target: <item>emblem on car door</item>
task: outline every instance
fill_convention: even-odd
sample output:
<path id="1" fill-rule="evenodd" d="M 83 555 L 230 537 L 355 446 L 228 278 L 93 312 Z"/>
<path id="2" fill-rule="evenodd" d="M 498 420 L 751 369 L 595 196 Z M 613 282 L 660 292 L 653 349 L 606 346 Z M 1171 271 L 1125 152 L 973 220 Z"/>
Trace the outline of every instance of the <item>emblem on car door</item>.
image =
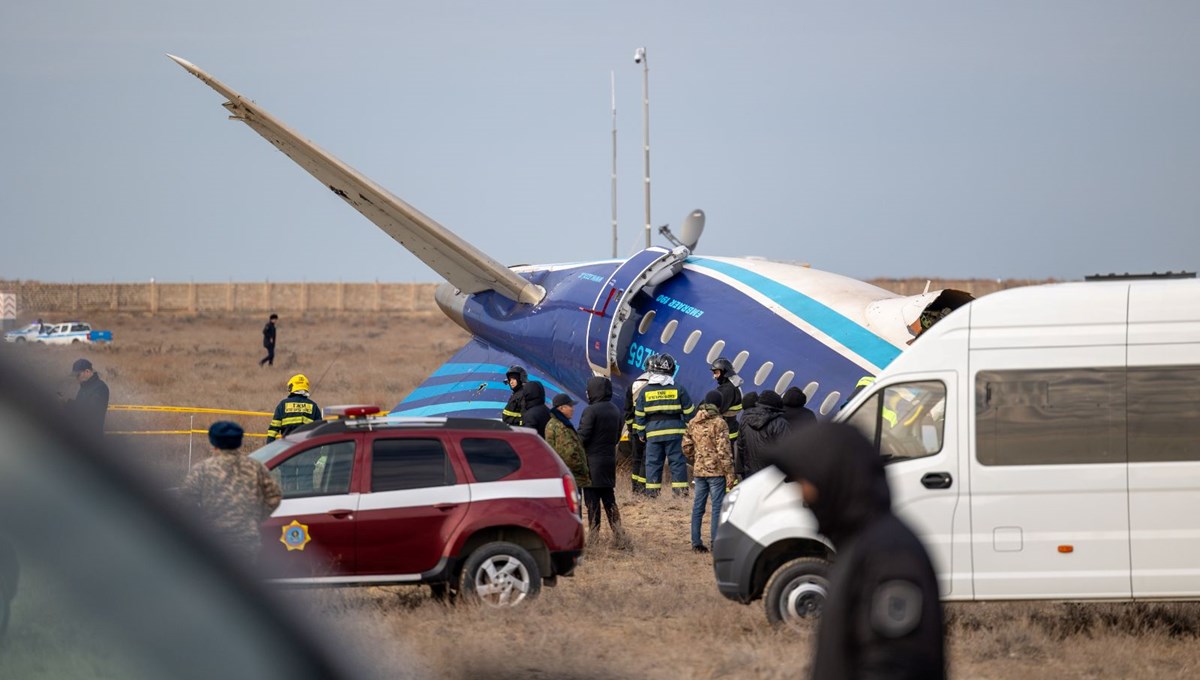
<path id="1" fill-rule="evenodd" d="M 282 527 L 282 533 L 280 541 L 285 545 L 287 551 L 291 551 L 296 550 L 303 551 L 306 545 L 311 539 L 308 530 L 308 526 L 293 520 L 291 523 Z"/>

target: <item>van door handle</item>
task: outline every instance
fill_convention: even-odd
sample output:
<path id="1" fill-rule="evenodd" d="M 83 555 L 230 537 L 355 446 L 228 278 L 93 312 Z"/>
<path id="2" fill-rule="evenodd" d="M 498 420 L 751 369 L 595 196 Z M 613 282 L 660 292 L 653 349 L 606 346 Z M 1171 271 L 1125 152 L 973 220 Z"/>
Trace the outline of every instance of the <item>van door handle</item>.
<path id="1" fill-rule="evenodd" d="M 349 517 L 353 512 L 353 510 L 347 509 L 335 509 L 327 512 L 327 514 L 335 518 L 342 519 Z"/>
<path id="2" fill-rule="evenodd" d="M 921 483 L 927 488 L 932 489 L 945 489 L 951 487 L 952 483 L 952 476 L 946 472 L 933 472 L 925 474 L 921 479 Z"/>
<path id="3" fill-rule="evenodd" d="M 435 508 L 444 511 L 448 511 L 458 506 L 458 503 L 450 503 L 444 502 L 442 503 L 437 503 L 432 506 Z"/>

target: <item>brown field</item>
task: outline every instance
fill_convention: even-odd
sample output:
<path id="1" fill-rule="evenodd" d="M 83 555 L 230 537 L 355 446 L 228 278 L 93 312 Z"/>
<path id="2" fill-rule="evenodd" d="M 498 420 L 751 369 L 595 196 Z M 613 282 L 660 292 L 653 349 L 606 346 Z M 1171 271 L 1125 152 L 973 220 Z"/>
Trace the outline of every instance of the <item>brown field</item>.
<path id="1" fill-rule="evenodd" d="M 365 658 L 381 677 L 598 678 L 793 678 L 806 673 L 812 636 L 770 629 L 760 603 L 741 607 L 717 594 L 708 558 L 689 552 L 688 526 L 690 503 L 669 498 L 632 503 L 627 488 L 617 489 L 633 550 L 619 551 L 604 542 L 589 550 L 579 572 L 518 611 L 501 612 L 435 603 L 423 588 L 374 588 L 291 591 L 325 627 L 346 635 L 348 653 Z M 89 315 L 93 325 L 115 331 L 113 347 L 14 348 L 32 364 L 44 368 L 53 386 L 71 395 L 74 390 L 66 374 L 73 359 L 88 355 L 112 389 L 112 403 L 212 407 L 267 411 L 284 395 L 287 376 L 304 371 L 316 384 L 313 397 L 322 405 L 367 401 L 391 407 L 464 342 L 467 335 L 438 314 L 383 314 L 281 319 L 276 367 L 259 369 L 261 317 L 244 315 L 178 316 Z M 1106 604 L 986 603 L 947 606 L 947 640 L 952 676 L 962 678 L 1192 678 L 1200 675 L 1200 604 Z M 177 481 L 188 465 L 188 436 L 122 436 L 128 454 L 166 481 Z M 111 414 L 109 430 L 206 428 L 212 416 Z M 30 656 L 54 649 L 61 641 L 22 621 L 36 614 L 18 599 L 9 649 L 24 648 Z M 0 677 L 53 677 L 45 667 L 13 654 L 0 658 Z M 266 418 L 235 417 L 251 431 L 265 431 Z M 193 456 L 203 455 L 205 437 L 195 437 Z M 115 677 L 93 668 L 96 677 Z"/>

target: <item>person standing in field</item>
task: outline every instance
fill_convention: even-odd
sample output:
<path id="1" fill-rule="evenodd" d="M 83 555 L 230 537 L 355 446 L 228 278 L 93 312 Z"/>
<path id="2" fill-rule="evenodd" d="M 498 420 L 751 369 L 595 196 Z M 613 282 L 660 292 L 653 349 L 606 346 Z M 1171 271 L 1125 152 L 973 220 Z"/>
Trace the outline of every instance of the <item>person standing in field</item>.
<path id="1" fill-rule="evenodd" d="M 297 428 L 322 419 L 322 414 L 320 408 L 310 397 L 310 386 L 307 377 L 301 373 L 291 377 L 288 382 L 289 395 L 279 403 L 275 410 L 267 432 L 267 441 L 271 442 L 286 435 Z"/>
<path id="2" fill-rule="evenodd" d="M 772 447 L 788 435 L 790 427 L 784 415 L 782 399 L 779 394 L 772 390 L 765 390 L 758 395 L 756 406 L 744 412 L 740 423 L 739 448 L 741 469 L 737 471 L 743 479 L 749 477 L 768 465 L 765 461 L 765 456 Z"/>
<path id="3" fill-rule="evenodd" d="M 260 525 L 281 503 L 282 493 L 278 484 L 262 464 L 241 452 L 244 431 L 238 424 L 228 421 L 218 421 L 210 426 L 208 434 L 213 456 L 196 464 L 188 473 L 179 489 L 179 496 L 187 507 L 199 511 L 204 523 L 241 560 L 252 565 L 256 563 L 261 545 Z"/>
<path id="4" fill-rule="evenodd" d="M 682 450 L 682 441 L 686 422 L 692 419 L 695 408 L 685 388 L 674 381 L 677 364 L 671 355 L 663 353 L 651 357 L 645 362 L 651 373 L 649 383 L 638 395 L 635 401 L 635 426 L 637 434 L 645 443 L 646 459 L 646 496 L 657 498 L 663 485 L 660 481 L 665 461 L 669 461 L 673 496 L 687 496 L 689 488 L 687 465 Z"/>
<path id="5" fill-rule="evenodd" d="M 601 527 L 600 510 L 602 504 L 609 525 L 619 546 L 624 546 L 626 541 L 615 496 L 616 470 L 616 450 L 623 426 L 621 410 L 612 402 L 612 383 L 607 377 L 594 376 L 587 382 L 586 391 L 588 405 L 582 413 L 578 432 L 585 449 L 590 479 L 590 484 L 583 489 L 585 505 L 587 509 L 590 537 L 598 536 Z"/>
<path id="6" fill-rule="evenodd" d="M 523 408 L 521 415 L 521 422 L 522 426 L 535 429 L 542 438 L 546 438 L 546 428 L 551 419 L 551 412 L 545 404 L 546 394 L 544 385 L 540 381 L 532 380 L 524 384 L 522 391 L 524 397 Z"/>
<path id="7" fill-rule="evenodd" d="M 108 386 L 95 371 L 91 362 L 82 358 L 75 361 L 72 367 L 72 374 L 80 385 L 75 399 L 66 401 L 67 418 L 91 434 L 102 437 L 104 431 L 104 426 L 110 395 Z"/>
<path id="8" fill-rule="evenodd" d="M 273 365 L 276 343 L 276 323 L 279 315 L 272 313 L 262 331 L 263 339 L 263 347 L 267 350 L 267 355 L 259 361 L 260 367 L 267 365 Z"/>
<path id="9" fill-rule="evenodd" d="M 646 491 L 645 444 L 636 432 L 635 407 L 636 398 L 649 382 L 650 372 L 644 372 L 627 387 L 625 401 L 625 430 L 630 444 L 631 460 L 631 489 L 634 499 L 644 496 Z M 661 478 L 657 481 L 661 484 Z"/>
<path id="10" fill-rule="evenodd" d="M 585 488 L 591 485 L 587 457 L 582 440 L 571 421 L 574 411 L 574 401 L 565 392 L 554 396 L 549 420 L 545 426 L 545 441 L 561 458 L 573 475 L 577 488 Z"/>
<path id="11" fill-rule="evenodd" d="M 817 519 L 819 531 L 833 542 L 839 551 L 830 574 L 827 598 L 819 620 L 811 677 L 823 680 L 870 678 L 939 680 L 946 677 L 943 615 L 936 576 L 926 550 L 908 526 L 892 512 L 890 494 L 882 458 L 872 444 L 853 427 L 843 424 L 808 425 L 767 456 L 790 480 L 799 482 L 804 503 Z"/>
<path id="12" fill-rule="evenodd" d="M 715 540 L 719 518 L 726 491 L 734 486 L 734 480 L 732 446 L 727 426 L 721 409 L 726 397 L 720 391 L 715 390 L 707 393 L 695 416 L 687 425 L 682 445 L 684 455 L 693 464 L 693 479 L 696 490 L 693 505 L 691 524 L 691 537 L 692 551 L 700 553 L 709 553 L 709 548 L 702 542 L 701 527 L 709 497 L 711 497 L 710 532 L 710 543 Z"/>
<path id="13" fill-rule="evenodd" d="M 501 421 L 509 425 L 521 426 L 523 424 L 522 415 L 524 408 L 524 386 L 528 381 L 528 375 L 525 367 L 514 365 L 508 368 L 505 377 L 505 381 L 511 392 L 510 398 L 501 412 Z"/>

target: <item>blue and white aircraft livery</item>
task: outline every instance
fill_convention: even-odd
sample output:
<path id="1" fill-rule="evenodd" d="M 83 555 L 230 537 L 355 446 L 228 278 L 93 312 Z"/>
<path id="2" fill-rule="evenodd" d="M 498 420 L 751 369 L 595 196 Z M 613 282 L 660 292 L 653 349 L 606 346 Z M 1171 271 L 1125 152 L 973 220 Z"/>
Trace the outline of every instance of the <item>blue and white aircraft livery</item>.
<path id="1" fill-rule="evenodd" d="M 699 396 L 715 386 L 709 366 L 719 356 L 730 358 L 743 381 L 743 391 L 802 387 L 812 409 L 823 416 L 832 415 L 861 378 L 884 369 L 927 324 L 972 299 L 965 292 L 942 290 L 904 297 L 855 279 L 800 266 L 759 259 L 697 256 L 694 252 L 705 220 L 701 210 L 689 215 L 673 248 L 649 247 L 627 259 L 507 268 L 302 136 L 257 105 L 187 61 L 170 57 L 224 97 L 232 118 L 244 122 L 445 278 L 436 295 L 437 304 L 452 320 L 472 334 L 472 340 L 401 401 L 391 413 L 406 416 L 444 415 L 498 417 L 510 393 L 503 376 L 510 365 L 521 365 L 552 394 L 563 391 L 580 400 L 588 378 L 595 374 L 612 378 L 618 401 L 651 354 L 668 351 L 679 365 L 676 380 Z"/>

